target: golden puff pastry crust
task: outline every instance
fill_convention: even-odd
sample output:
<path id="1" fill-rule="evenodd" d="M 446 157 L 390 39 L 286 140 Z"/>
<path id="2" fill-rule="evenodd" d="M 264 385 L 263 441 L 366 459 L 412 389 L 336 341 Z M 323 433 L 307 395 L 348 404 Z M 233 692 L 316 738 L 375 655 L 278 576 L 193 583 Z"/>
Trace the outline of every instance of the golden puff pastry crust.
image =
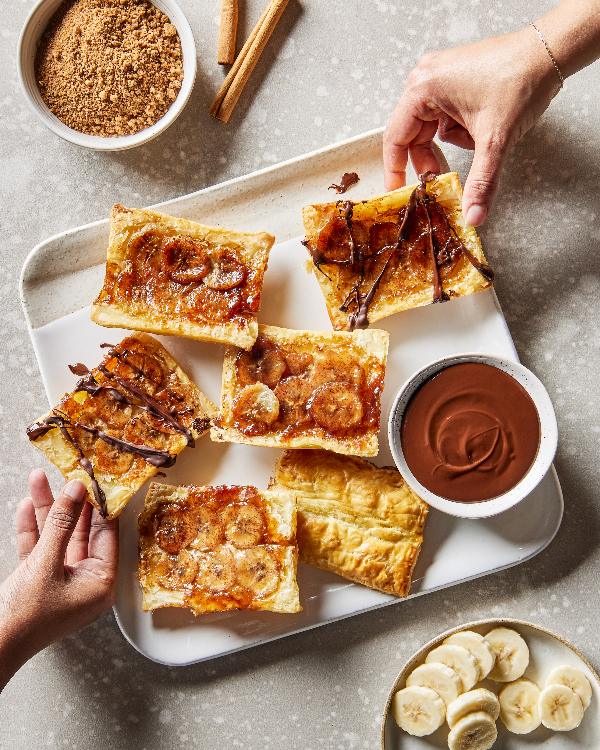
<path id="1" fill-rule="evenodd" d="M 138 520 L 139 540 L 139 564 L 138 575 L 143 593 L 143 611 L 173 606 L 188 608 L 196 614 L 228 610 L 259 610 L 293 613 L 301 610 L 296 576 L 297 560 L 295 495 L 282 489 L 261 492 L 251 486 L 179 487 L 151 483 L 145 503 L 145 507 Z"/>
<path id="2" fill-rule="evenodd" d="M 271 489 L 284 488 L 294 493 L 297 499 L 299 560 L 340 575 L 350 580 L 384 592 L 404 597 L 408 594 L 413 570 L 423 541 L 423 529 L 429 507 L 407 486 L 397 469 L 377 468 L 365 460 L 344 456 L 321 450 L 284 451 L 277 462 Z"/>
<path id="3" fill-rule="evenodd" d="M 372 323 L 396 312 L 479 291 L 491 287 L 493 274 L 486 264 L 479 239 L 474 229 L 465 222 L 462 213 L 462 191 L 457 173 L 448 173 L 421 183 L 359 202 L 339 201 L 307 206 L 302 210 L 306 235 L 305 244 L 311 256 L 310 264 L 322 291 L 333 327 L 337 330 L 349 330 Z M 435 269 L 429 240 L 428 221 L 432 222 L 435 252 Z M 403 241 L 399 241 L 399 230 L 410 202 L 411 209 L 404 230 Z M 439 285 L 435 284 L 434 272 L 438 274 Z"/>
<path id="4" fill-rule="evenodd" d="M 80 363 L 71 369 L 83 377 L 71 393 L 65 395 L 58 405 L 50 412 L 28 428 L 28 435 L 33 445 L 44 452 L 49 461 L 59 468 L 66 480 L 79 479 L 87 485 L 89 501 L 108 518 L 115 518 L 138 489 L 161 469 L 173 464 L 177 455 L 208 429 L 210 420 L 217 412 L 215 405 L 192 383 L 166 349 L 154 338 L 142 332 L 126 338 L 108 352 L 99 366 L 90 371 Z"/>
<path id="5" fill-rule="evenodd" d="M 380 398 L 383 388 L 389 336 L 385 331 L 324 332 L 300 331 L 260 325 L 257 341 L 249 352 L 231 348 L 226 352 L 223 371 L 221 413 L 211 424 L 211 438 L 216 441 L 225 441 L 272 447 L 299 448 L 326 448 L 339 453 L 369 456 L 377 455 L 380 414 Z"/>
<path id="6" fill-rule="evenodd" d="M 91 319 L 102 326 L 127 328 L 161 334 L 175 335 L 250 348 L 257 335 L 256 315 L 259 311 L 263 279 L 274 237 L 264 232 L 251 234 L 207 226 L 144 209 L 129 209 L 115 204 L 110 217 L 110 234 L 104 286 L 92 307 Z"/>

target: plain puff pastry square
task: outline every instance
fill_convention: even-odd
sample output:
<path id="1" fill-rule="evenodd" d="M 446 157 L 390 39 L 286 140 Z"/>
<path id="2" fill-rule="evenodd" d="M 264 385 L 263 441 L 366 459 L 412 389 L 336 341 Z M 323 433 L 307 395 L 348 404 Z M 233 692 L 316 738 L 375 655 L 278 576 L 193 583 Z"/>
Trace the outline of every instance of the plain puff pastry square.
<path id="1" fill-rule="evenodd" d="M 368 323 L 372 323 L 396 312 L 433 303 L 435 293 L 433 264 L 427 228 L 427 211 L 422 200 L 406 222 L 407 241 L 398 244 L 399 228 L 412 195 L 419 186 L 413 185 L 359 202 L 340 201 L 307 206 L 302 210 L 306 235 L 305 244 L 311 255 L 310 264 L 322 291 L 333 327 L 337 330 L 352 329 L 356 324 L 360 303 L 366 306 Z M 457 173 L 447 173 L 427 182 L 426 189 L 430 213 L 434 220 L 437 265 L 444 299 L 473 293 L 491 287 L 493 275 L 488 266 L 484 276 L 469 259 L 469 255 L 480 265 L 485 263 L 480 241 L 474 229 L 465 222 L 462 213 L 462 191 Z M 348 263 L 351 254 L 350 235 L 354 243 L 354 263 Z M 436 206 L 442 209 L 447 221 L 437 214 Z M 362 320 L 357 327 L 366 326 L 367 320 Z M 373 256 L 361 260 L 360 254 Z M 348 223 L 352 226 L 351 236 Z"/>
<path id="2" fill-rule="evenodd" d="M 210 420 L 217 412 L 215 405 L 191 382 L 165 348 L 152 336 L 142 333 L 127 338 L 111 349 L 100 364 L 79 381 L 75 390 L 65 396 L 53 410 L 28 428 L 28 435 L 34 446 L 43 451 L 49 461 L 58 467 L 67 481 L 78 479 L 87 485 L 89 501 L 109 518 L 116 517 L 136 491 L 162 467 L 167 468 L 184 448 L 208 430 Z M 104 440 L 93 430 L 100 431 L 108 440 L 125 441 L 125 445 Z M 87 369 L 83 364 L 73 368 L 82 376 Z M 135 451 L 127 450 L 127 443 Z M 167 409 L 161 416 L 160 409 Z"/>
<path id="3" fill-rule="evenodd" d="M 351 333 L 300 331 L 261 325 L 257 341 L 249 352 L 231 348 L 226 352 L 223 371 L 221 413 L 211 424 L 211 438 L 216 441 L 225 441 L 272 447 L 307 448 L 325 448 L 344 454 L 372 456 L 377 454 L 380 417 L 380 399 L 383 388 L 389 337 L 387 332 L 379 330 L 362 330 Z"/>
<path id="4" fill-rule="evenodd" d="M 111 211 L 110 234 L 104 286 L 92 307 L 91 319 L 102 326 L 134 329 L 160 334 L 168 334 L 250 348 L 257 335 L 256 315 L 260 307 L 263 279 L 274 237 L 266 233 L 245 233 L 207 226 L 148 210 L 125 208 L 116 204 Z"/>
<path id="5" fill-rule="evenodd" d="M 407 486 L 397 469 L 377 468 L 365 460 L 336 455 L 328 451 L 309 450 L 305 451 L 284 451 L 277 463 L 271 489 L 284 488 L 295 493 L 297 499 L 299 560 L 340 575 L 350 580 L 387 593 L 406 596 L 410 587 L 411 577 L 423 539 L 423 529 L 429 507 Z"/>
<path id="6" fill-rule="evenodd" d="M 243 609 L 293 613 L 301 610 L 296 579 L 297 557 L 295 496 L 284 489 L 260 492 L 251 486 L 179 487 L 151 483 L 144 508 L 139 518 L 139 578 L 143 592 L 143 611 L 173 606 L 188 608 L 196 614 L 217 611 Z"/>

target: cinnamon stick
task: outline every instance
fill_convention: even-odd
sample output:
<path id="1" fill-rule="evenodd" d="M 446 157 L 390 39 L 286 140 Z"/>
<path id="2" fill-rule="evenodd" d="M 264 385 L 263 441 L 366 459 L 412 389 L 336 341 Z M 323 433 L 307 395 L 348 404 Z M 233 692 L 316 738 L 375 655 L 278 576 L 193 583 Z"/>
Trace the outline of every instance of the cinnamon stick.
<path id="1" fill-rule="evenodd" d="M 270 0 L 269 4 L 242 49 L 209 110 L 211 115 L 225 123 L 228 121 L 248 79 L 257 63 L 263 50 L 287 4 L 289 0 Z"/>
<path id="2" fill-rule="evenodd" d="M 222 0 L 218 53 L 218 64 L 233 64 L 235 57 L 235 50 L 236 34 L 238 18 L 238 0 Z"/>

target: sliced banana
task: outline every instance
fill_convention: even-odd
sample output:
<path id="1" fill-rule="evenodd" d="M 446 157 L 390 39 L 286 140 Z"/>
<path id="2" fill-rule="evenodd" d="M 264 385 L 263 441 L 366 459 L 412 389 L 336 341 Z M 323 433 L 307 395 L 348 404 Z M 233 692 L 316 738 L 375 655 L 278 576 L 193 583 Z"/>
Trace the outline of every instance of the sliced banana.
<path id="1" fill-rule="evenodd" d="M 221 291 L 228 290 L 240 285 L 247 275 L 247 270 L 243 262 L 237 249 L 233 247 L 219 247 L 212 252 L 209 257 L 210 271 L 204 276 L 204 283 L 210 288 Z"/>
<path id="2" fill-rule="evenodd" d="M 539 699 L 539 711 L 542 725 L 555 731 L 569 731 L 579 726 L 584 714 L 583 703 L 577 694 L 569 687 L 559 684 L 552 684 L 542 690 Z"/>
<path id="3" fill-rule="evenodd" d="M 218 515 L 214 510 L 204 507 L 200 507 L 197 512 L 198 526 L 198 530 L 195 539 L 191 542 L 190 547 L 203 551 L 209 551 L 214 549 L 224 541 L 224 530 L 223 525 Z"/>
<path id="4" fill-rule="evenodd" d="M 255 383 L 244 388 L 234 401 L 233 406 L 233 412 L 235 417 L 251 423 L 259 423 L 266 426 L 273 424 L 277 419 L 279 415 L 279 400 L 273 391 L 269 387 L 262 383 Z"/>
<path id="5" fill-rule="evenodd" d="M 265 520 L 263 514 L 259 508 L 251 504 L 231 505 L 224 508 L 220 515 L 225 528 L 225 538 L 239 549 L 246 549 L 261 543 L 265 528 Z"/>
<path id="6" fill-rule="evenodd" d="M 447 708 L 447 721 L 451 730 L 462 718 L 471 713 L 483 711 L 491 716 L 494 721 L 497 719 L 500 712 L 500 704 L 498 698 L 490 691 L 484 688 L 479 688 L 465 693 L 457 697 Z"/>
<path id="7" fill-rule="evenodd" d="M 158 546 L 166 552 L 173 554 L 186 547 L 194 540 L 198 532 L 200 522 L 197 515 L 189 512 L 187 508 L 173 505 L 165 511 L 159 514 L 155 534 L 155 540 Z"/>
<path id="8" fill-rule="evenodd" d="M 101 439 L 97 439 L 94 445 L 94 466 L 107 473 L 114 474 L 124 474 L 130 469 L 134 461 L 134 455 L 121 449 L 114 445 L 112 445 Z M 107 430 L 106 434 L 113 437 L 120 437 L 118 432 L 111 430 Z"/>
<path id="9" fill-rule="evenodd" d="M 236 553 L 236 561 L 237 577 L 240 584 L 251 592 L 254 598 L 262 598 L 272 593 L 277 589 L 279 582 L 279 564 L 271 552 L 263 547 L 255 547 L 250 549 L 242 550 Z"/>
<path id="10" fill-rule="evenodd" d="M 194 557 L 186 550 L 180 550 L 177 554 L 171 555 L 164 555 L 160 560 L 156 567 L 156 574 L 157 582 L 166 588 L 178 590 L 183 586 L 190 585 L 196 580 L 198 573 L 198 564 Z"/>
<path id="11" fill-rule="evenodd" d="M 285 424 L 300 425 L 310 422 L 310 417 L 307 412 L 306 405 L 312 392 L 313 388 L 310 382 L 303 377 L 297 376 L 290 376 L 280 381 L 275 389 L 275 394 L 279 402 L 280 411 Z"/>
<path id="12" fill-rule="evenodd" d="M 277 345 L 268 339 L 259 336 L 250 351 L 241 352 L 236 360 L 238 382 L 242 385 L 246 385 L 261 382 L 273 389 L 286 371 L 287 364 L 282 352 Z"/>
<path id="13" fill-rule="evenodd" d="M 201 586 L 208 589 L 212 592 L 220 592 L 225 590 L 232 586 L 236 580 L 236 569 L 232 553 L 230 549 L 224 546 L 218 546 L 217 548 L 208 553 L 198 555 L 198 573 L 196 582 Z"/>
<path id="14" fill-rule="evenodd" d="M 363 409 L 359 394 L 356 388 L 350 384 L 339 382 L 334 382 L 320 386 L 314 391 L 307 404 L 307 409 L 315 421 L 322 427 L 333 432 L 347 430 L 360 424 L 363 418 Z"/>
<path id="15" fill-rule="evenodd" d="M 518 734 L 526 734 L 536 729 L 541 723 L 539 708 L 540 688 L 534 683 L 529 680 L 521 678 L 515 681 L 508 683 L 501 688 L 498 697 L 500 705 L 500 717 L 509 731 Z"/>
<path id="16" fill-rule="evenodd" d="M 564 685 L 572 689 L 579 697 L 585 711 L 590 704 L 592 695 L 592 688 L 590 682 L 582 671 L 570 666 L 564 665 L 554 669 L 548 676 L 545 683 L 545 687 L 555 684 L 559 684 Z"/>
<path id="17" fill-rule="evenodd" d="M 475 685 L 479 678 L 479 671 L 475 657 L 464 647 L 456 645 L 441 645 L 429 653 L 425 661 L 427 664 L 436 662 L 444 664 L 452 668 L 460 676 L 462 683 L 462 692 L 467 692 Z"/>
<path id="18" fill-rule="evenodd" d="M 443 724 L 446 711 L 445 703 L 435 691 L 427 687 L 417 686 L 411 686 L 399 691 L 393 697 L 391 709 L 398 726 L 411 735 L 420 737 L 432 734 Z"/>
<path id="19" fill-rule="evenodd" d="M 406 681 L 406 687 L 416 686 L 427 687 L 435 691 L 442 699 L 447 706 L 451 703 L 459 696 L 462 691 L 462 680 L 455 670 L 445 664 L 439 663 L 432 663 L 428 664 L 423 664 L 416 668 L 409 676 Z"/>
<path id="20" fill-rule="evenodd" d="M 453 634 L 444 640 L 444 644 L 463 646 L 474 656 L 478 664 L 480 674 L 479 679 L 484 679 L 489 673 L 494 666 L 495 658 L 495 654 L 489 643 L 479 634 L 473 631 L 464 631 Z"/>
<path id="21" fill-rule="evenodd" d="M 497 728 L 494 719 L 487 713 L 483 711 L 478 711 L 466 715 L 455 724 L 450 733 L 448 739 L 448 745 L 450 750 L 489 750 L 493 745 L 497 736 Z"/>
<path id="22" fill-rule="evenodd" d="M 509 628 L 499 627 L 491 631 L 485 636 L 485 640 L 489 643 L 496 656 L 495 665 L 488 675 L 489 678 L 497 682 L 511 682 L 521 677 L 524 673 L 529 663 L 529 650 L 527 644 L 517 632 Z"/>

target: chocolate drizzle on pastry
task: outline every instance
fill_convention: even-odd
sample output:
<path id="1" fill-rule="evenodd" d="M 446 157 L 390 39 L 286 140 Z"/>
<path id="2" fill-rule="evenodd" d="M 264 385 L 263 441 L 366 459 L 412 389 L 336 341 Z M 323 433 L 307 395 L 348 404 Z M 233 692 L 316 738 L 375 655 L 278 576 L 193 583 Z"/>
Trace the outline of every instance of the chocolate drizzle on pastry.
<path id="1" fill-rule="evenodd" d="M 356 172 L 350 173 L 344 173 L 341 179 L 340 184 L 335 184 L 330 185 L 328 189 L 335 189 L 337 194 L 342 194 L 346 192 L 350 187 L 359 182 L 359 178 Z"/>
<path id="2" fill-rule="evenodd" d="M 443 290 L 440 268 L 454 261 L 461 255 L 487 280 L 493 281 L 493 270 L 486 264 L 481 262 L 469 251 L 456 232 L 433 194 L 427 192 L 427 183 L 434 181 L 437 176 L 430 172 L 419 177 L 420 183 L 411 194 L 407 205 L 399 211 L 397 221 L 376 222 L 370 226 L 353 218 L 354 204 L 350 201 L 338 202 L 338 215 L 331 218 L 321 230 L 315 244 L 304 241 L 316 268 L 323 273 L 322 266 L 353 267 L 355 281 L 339 309 L 349 315 L 348 331 L 368 327 L 368 312 L 384 274 L 393 262 L 405 255 L 409 257 L 414 242 L 425 239 L 427 263 L 432 271 L 433 303 L 448 301 L 453 292 Z M 366 283 L 368 261 L 371 271 L 380 258 L 385 258 L 377 275 Z"/>

